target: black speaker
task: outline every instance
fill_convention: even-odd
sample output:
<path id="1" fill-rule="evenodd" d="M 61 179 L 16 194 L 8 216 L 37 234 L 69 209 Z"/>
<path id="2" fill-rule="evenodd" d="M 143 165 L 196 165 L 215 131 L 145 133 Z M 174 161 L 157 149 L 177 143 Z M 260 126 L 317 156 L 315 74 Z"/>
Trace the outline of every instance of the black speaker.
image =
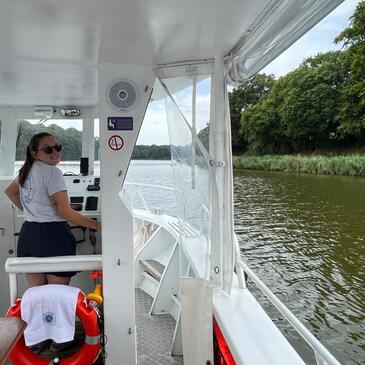
<path id="1" fill-rule="evenodd" d="M 86 157 L 81 157 L 80 162 L 80 174 L 84 176 L 86 176 L 88 175 L 89 165 L 89 159 Z"/>

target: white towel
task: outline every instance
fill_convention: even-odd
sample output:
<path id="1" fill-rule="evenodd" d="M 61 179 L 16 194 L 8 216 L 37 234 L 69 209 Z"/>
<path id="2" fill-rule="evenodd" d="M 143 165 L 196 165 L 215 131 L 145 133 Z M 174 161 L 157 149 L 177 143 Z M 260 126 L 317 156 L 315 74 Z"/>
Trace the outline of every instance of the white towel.
<path id="1" fill-rule="evenodd" d="M 25 292 L 21 301 L 21 317 L 27 324 L 24 335 L 26 345 L 29 346 L 36 344 L 48 339 L 51 339 L 58 343 L 72 341 L 74 337 L 75 327 L 75 317 L 78 293 L 80 292 L 80 289 L 65 285 L 49 284 L 30 288 Z"/>

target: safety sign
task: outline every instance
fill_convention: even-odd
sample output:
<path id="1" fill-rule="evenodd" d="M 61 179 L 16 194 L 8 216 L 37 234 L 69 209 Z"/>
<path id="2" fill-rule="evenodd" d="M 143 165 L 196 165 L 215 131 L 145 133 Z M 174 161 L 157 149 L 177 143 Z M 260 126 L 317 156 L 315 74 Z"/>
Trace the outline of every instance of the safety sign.
<path id="1" fill-rule="evenodd" d="M 124 144 L 123 138 L 118 135 L 114 135 L 112 136 L 111 136 L 108 142 L 109 147 L 114 151 L 116 151 L 121 150 Z"/>
<path id="2" fill-rule="evenodd" d="M 115 130 L 128 131 L 132 131 L 133 129 L 133 117 L 108 117 L 107 120 L 107 126 L 108 130 Z"/>

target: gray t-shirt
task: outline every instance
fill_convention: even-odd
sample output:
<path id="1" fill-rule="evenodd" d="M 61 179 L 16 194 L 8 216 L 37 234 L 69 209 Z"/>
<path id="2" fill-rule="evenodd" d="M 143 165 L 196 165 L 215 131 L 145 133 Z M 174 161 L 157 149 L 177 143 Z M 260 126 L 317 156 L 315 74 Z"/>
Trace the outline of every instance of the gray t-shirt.
<path id="1" fill-rule="evenodd" d="M 35 161 L 28 175 L 23 187 L 19 186 L 21 202 L 24 210 L 24 217 L 26 221 L 43 223 L 44 222 L 60 222 L 66 220 L 57 214 L 54 203 L 51 199 L 52 195 L 60 191 L 67 191 L 66 185 L 61 171 L 55 166 L 46 164 L 39 161 Z"/>

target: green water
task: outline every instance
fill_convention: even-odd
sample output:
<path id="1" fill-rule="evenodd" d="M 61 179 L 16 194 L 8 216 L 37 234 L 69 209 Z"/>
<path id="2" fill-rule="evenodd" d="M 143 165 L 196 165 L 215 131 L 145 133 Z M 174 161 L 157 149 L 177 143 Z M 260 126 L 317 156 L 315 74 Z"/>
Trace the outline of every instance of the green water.
<path id="1" fill-rule="evenodd" d="M 365 364 L 365 178 L 306 175 L 235 170 L 234 184 L 235 194 L 235 228 L 240 240 L 242 254 L 248 264 L 268 286 L 321 341 L 335 356 L 343 364 Z M 313 363 L 312 354 L 297 337 L 290 327 L 274 309 L 270 309 L 271 316 L 294 345 L 309 363 Z M 266 299 L 256 293 L 265 308 L 270 308 Z"/>

